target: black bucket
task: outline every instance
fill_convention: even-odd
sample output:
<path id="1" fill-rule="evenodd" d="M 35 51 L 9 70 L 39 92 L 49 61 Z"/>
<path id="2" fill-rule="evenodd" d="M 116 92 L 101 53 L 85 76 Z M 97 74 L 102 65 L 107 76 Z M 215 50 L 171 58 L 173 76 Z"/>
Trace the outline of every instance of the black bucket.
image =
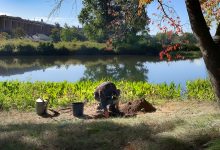
<path id="1" fill-rule="evenodd" d="M 75 102 L 77 103 L 72 103 L 72 105 L 73 115 L 77 117 L 82 117 L 83 115 L 84 107 L 84 103 L 82 102 Z"/>

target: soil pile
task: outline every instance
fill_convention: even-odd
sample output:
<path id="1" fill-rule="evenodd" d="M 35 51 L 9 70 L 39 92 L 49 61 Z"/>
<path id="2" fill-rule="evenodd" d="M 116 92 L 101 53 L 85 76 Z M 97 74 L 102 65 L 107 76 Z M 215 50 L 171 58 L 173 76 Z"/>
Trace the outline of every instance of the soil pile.
<path id="1" fill-rule="evenodd" d="M 141 112 L 145 113 L 150 112 L 155 112 L 156 110 L 156 108 L 154 106 L 144 99 L 137 99 L 139 100 L 132 101 L 127 103 L 120 106 L 120 111 L 116 112 L 112 111 L 109 112 L 110 117 L 131 117 L 136 115 Z M 103 113 L 99 113 L 93 116 L 95 117 L 93 118 L 97 119 L 104 118 L 104 117 Z"/>
<path id="2" fill-rule="evenodd" d="M 155 112 L 156 110 L 156 108 L 151 104 L 147 101 L 144 99 L 139 99 L 141 100 L 137 100 L 130 102 L 126 103 L 125 105 L 121 107 L 120 111 L 125 115 L 136 115 L 136 113 L 141 112 Z"/>

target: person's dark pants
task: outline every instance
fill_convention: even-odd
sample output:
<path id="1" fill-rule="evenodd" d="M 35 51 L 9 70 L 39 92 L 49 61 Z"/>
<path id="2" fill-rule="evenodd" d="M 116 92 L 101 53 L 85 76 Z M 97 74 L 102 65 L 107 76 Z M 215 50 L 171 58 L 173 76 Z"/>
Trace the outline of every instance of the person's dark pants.
<path id="1" fill-rule="evenodd" d="M 114 112 L 112 113 L 116 113 L 120 111 L 116 109 L 116 105 L 118 102 L 118 100 L 106 99 L 108 100 L 100 100 L 100 101 L 99 105 L 97 109 L 107 109 L 108 104 L 109 106 L 109 111 Z"/>

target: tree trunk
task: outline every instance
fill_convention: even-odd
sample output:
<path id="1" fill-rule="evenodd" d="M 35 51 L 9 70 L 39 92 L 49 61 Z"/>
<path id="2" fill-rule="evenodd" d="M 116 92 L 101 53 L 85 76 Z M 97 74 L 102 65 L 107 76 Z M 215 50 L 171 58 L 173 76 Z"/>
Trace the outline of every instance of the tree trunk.
<path id="1" fill-rule="evenodd" d="M 186 5 L 190 21 L 191 27 L 198 40 L 200 45 L 200 49 L 202 53 L 203 58 L 212 84 L 217 97 L 218 101 L 220 100 L 220 45 L 215 43 L 209 31 L 209 27 L 207 25 L 203 15 L 199 0 L 185 0 Z M 216 35 L 219 35 L 219 27 L 220 29 L 219 25 L 216 32 Z"/>

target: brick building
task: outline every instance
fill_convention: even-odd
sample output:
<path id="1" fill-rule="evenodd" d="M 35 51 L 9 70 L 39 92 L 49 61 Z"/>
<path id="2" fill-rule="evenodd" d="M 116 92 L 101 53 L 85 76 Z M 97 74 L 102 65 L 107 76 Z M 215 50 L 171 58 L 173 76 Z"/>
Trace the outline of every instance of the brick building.
<path id="1" fill-rule="evenodd" d="M 56 27 L 53 25 L 47 24 L 42 21 L 41 22 L 37 21 L 32 21 L 23 19 L 19 17 L 15 17 L 3 15 L 0 15 L 0 32 L 5 32 L 12 33 L 13 29 L 20 28 L 22 28 L 28 36 L 29 35 L 33 35 L 38 33 L 48 35 L 50 35 L 52 28 Z"/>

